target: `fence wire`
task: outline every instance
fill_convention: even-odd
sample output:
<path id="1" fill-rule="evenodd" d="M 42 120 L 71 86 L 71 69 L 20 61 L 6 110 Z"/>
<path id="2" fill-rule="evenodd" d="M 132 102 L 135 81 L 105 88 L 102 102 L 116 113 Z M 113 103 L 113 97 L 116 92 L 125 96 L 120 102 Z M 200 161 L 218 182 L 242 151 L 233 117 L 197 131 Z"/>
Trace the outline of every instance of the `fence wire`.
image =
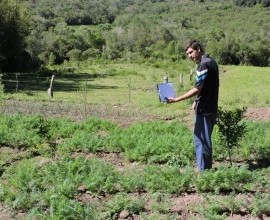
<path id="1" fill-rule="evenodd" d="M 145 92 L 152 94 L 156 102 L 159 102 L 157 91 L 157 82 L 148 82 L 142 87 L 135 87 L 131 84 L 128 83 L 124 85 L 107 85 L 105 89 L 119 89 L 119 96 L 122 96 L 123 101 L 112 103 L 95 104 L 87 103 L 86 99 L 89 99 L 89 94 L 94 90 L 103 89 L 103 87 L 93 86 L 92 82 L 93 78 L 81 77 L 77 77 L 56 76 L 52 86 L 51 84 L 52 76 L 35 76 L 30 74 L 15 73 L 11 74 L 2 75 L 1 81 L 2 89 L 6 94 L 11 93 L 21 93 L 33 94 L 36 92 L 42 92 L 47 93 L 51 85 L 54 92 L 68 92 L 71 96 L 73 92 L 79 97 L 76 101 L 76 104 L 55 99 L 50 99 L 49 95 L 47 100 L 42 99 L 42 101 L 28 101 L 11 99 L 1 103 L 0 108 L 0 114 L 24 114 L 29 115 L 38 114 L 47 117 L 67 117 L 76 120 L 81 120 L 90 117 L 96 117 L 110 119 L 127 125 L 135 121 L 141 121 L 154 119 L 154 116 L 144 113 L 139 109 L 134 108 L 129 104 L 136 94 Z"/>

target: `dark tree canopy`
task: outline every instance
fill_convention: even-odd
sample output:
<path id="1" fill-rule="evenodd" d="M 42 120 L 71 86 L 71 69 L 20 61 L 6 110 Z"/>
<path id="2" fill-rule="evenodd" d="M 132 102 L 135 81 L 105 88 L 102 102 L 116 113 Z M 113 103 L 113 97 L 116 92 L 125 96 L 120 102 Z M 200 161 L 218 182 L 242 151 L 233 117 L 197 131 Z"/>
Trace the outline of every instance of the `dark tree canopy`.
<path id="1" fill-rule="evenodd" d="M 240 6 L 245 6 L 252 7 L 252 6 L 260 4 L 261 5 L 264 7 L 270 7 L 270 0 L 234 0 L 235 5 Z"/>
<path id="2" fill-rule="evenodd" d="M 26 9 L 22 4 L 18 3 L 14 0 L 1 0 L 0 5 L 0 66 L 2 70 L 7 71 L 16 71 L 17 69 L 26 68 L 27 63 L 30 59 L 30 55 L 25 50 L 26 46 L 25 39 L 28 34 L 28 30 L 30 19 Z"/>

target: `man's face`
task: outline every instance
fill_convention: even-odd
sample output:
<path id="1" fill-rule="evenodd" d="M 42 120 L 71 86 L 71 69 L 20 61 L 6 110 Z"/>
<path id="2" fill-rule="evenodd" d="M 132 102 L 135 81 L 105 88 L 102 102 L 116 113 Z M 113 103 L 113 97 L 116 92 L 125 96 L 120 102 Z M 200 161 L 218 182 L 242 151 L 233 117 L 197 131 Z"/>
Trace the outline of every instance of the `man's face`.
<path id="1" fill-rule="evenodd" d="M 195 50 L 197 49 L 191 49 L 193 48 L 189 47 L 186 52 L 187 56 L 192 60 L 197 63 L 200 62 L 202 54 L 201 56 L 201 53 L 199 49 Z"/>

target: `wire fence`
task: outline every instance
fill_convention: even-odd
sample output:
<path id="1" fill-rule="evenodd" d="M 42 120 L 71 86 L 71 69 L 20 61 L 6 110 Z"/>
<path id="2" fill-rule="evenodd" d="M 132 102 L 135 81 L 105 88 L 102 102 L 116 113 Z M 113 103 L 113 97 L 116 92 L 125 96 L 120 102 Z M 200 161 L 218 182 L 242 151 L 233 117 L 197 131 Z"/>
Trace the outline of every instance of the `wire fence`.
<path id="1" fill-rule="evenodd" d="M 121 88 L 125 87 L 123 93 L 119 96 L 128 96 L 128 102 L 132 101 L 131 100 L 131 94 L 139 91 L 137 90 L 147 91 L 151 90 L 152 94 L 157 92 L 157 82 L 145 82 L 144 85 L 139 88 L 134 86 L 131 81 L 128 81 L 124 84 L 120 84 L 116 83 L 109 85 L 93 84 L 94 77 L 100 77 L 93 74 L 60 74 L 55 77 L 55 75 L 39 75 L 28 73 L 9 73 L 7 74 L 2 74 L 1 81 L 2 89 L 4 93 L 14 93 L 25 92 L 30 94 L 42 91 L 46 92 L 47 91 L 50 96 L 53 96 L 53 91 L 62 92 L 70 92 L 68 93 L 77 92 L 75 93 L 81 92 L 83 96 L 84 94 L 90 90 L 109 89 L 114 89 Z M 183 87 L 184 84 L 183 79 L 183 74 L 180 74 L 178 87 Z M 160 79 L 160 82 L 168 82 L 169 80 L 167 76 L 163 76 L 165 77 Z"/>
<path id="2" fill-rule="evenodd" d="M 96 117 L 108 119 L 127 125 L 135 121 L 151 120 L 155 117 L 129 105 L 132 99 L 139 93 L 149 93 L 155 96 L 155 101 L 158 102 L 158 98 L 156 82 L 147 82 L 141 87 L 134 87 L 128 80 L 126 84 L 102 85 L 92 83 L 93 81 L 93 76 L 89 74 L 81 75 L 56 75 L 38 76 L 33 74 L 15 73 L 2 75 L 1 80 L 2 89 L 6 94 L 11 93 L 22 93 L 32 94 L 36 92 L 41 92 L 48 93 L 49 96 L 53 96 L 53 91 L 58 92 L 68 92 L 67 96 L 76 94 L 76 103 L 61 101 L 56 94 L 54 99 L 40 99 L 34 97 L 35 101 L 31 101 L 14 99 L 8 99 L 0 104 L 0 114 L 22 114 L 29 115 L 38 114 L 47 117 L 67 117 L 76 120 L 81 120 L 90 117 Z M 86 101 L 95 92 L 102 98 L 107 99 L 103 96 L 106 91 L 113 91 L 121 97 L 113 103 L 102 102 L 97 104 L 89 103 Z"/>
<path id="3" fill-rule="evenodd" d="M 23 76 L 18 73 L 8 77 L 2 77 L 1 82 L 3 89 L 4 92 L 19 92 L 21 89 L 22 91 L 29 90 L 42 90 L 46 88 L 48 84 L 48 81 L 49 77 L 33 77 L 31 78 Z"/>
<path id="4" fill-rule="evenodd" d="M 3 87 L 3 91 L 6 92 L 16 93 L 20 91 L 45 91 L 53 86 L 55 90 L 60 91 L 77 91 L 82 88 L 83 85 L 87 84 L 87 82 L 91 81 L 96 77 L 100 77 L 93 74 L 91 76 L 88 74 L 71 74 L 63 75 L 61 74 L 57 75 L 57 81 L 53 82 L 55 75 L 49 74 L 51 75 L 41 75 L 29 73 L 5 73 L 1 75 L 1 83 Z M 179 81 L 180 85 L 183 85 L 183 74 L 179 74 Z M 168 77 L 164 75 L 163 82 L 168 82 Z M 130 87 L 130 82 L 128 82 L 126 87 Z M 156 84 L 156 82 L 149 82 L 149 84 Z M 191 70 L 191 74 L 193 74 L 192 72 Z M 110 86 L 113 87 L 114 85 Z"/>

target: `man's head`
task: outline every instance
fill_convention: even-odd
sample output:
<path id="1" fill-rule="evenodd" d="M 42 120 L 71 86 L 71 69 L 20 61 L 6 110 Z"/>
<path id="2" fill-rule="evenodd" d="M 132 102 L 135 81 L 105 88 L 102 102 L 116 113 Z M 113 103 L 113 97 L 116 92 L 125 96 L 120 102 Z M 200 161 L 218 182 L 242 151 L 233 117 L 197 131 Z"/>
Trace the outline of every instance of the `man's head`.
<path id="1" fill-rule="evenodd" d="M 192 60 L 197 63 L 200 62 L 202 55 L 204 55 L 204 49 L 200 42 L 199 42 L 195 40 L 192 40 L 188 41 L 188 42 L 186 46 L 185 51 L 188 57 Z"/>

